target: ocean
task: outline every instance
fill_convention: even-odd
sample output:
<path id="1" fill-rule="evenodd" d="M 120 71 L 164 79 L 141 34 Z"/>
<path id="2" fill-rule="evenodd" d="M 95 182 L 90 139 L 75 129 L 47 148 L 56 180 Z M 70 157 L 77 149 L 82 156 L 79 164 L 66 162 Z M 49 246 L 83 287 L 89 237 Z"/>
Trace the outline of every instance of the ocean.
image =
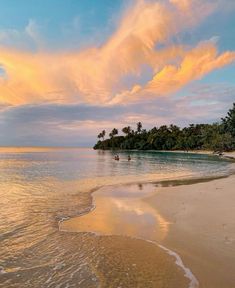
<path id="1" fill-rule="evenodd" d="M 0 149 L 0 271 L 0 287 L 134 287 L 176 287 L 174 283 L 181 283 L 179 287 L 188 287 L 188 282 L 196 284 L 196 279 L 184 276 L 186 267 L 174 264 L 176 259 L 172 259 L 167 250 L 161 249 L 153 239 L 149 239 L 147 230 L 142 234 L 133 230 L 128 230 L 118 226 L 118 218 L 111 223 L 112 227 L 103 227 L 102 223 L 109 223 L 103 218 L 102 209 L 98 217 L 91 220 L 100 222 L 98 233 L 89 228 L 89 222 L 83 222 L 83 230 L 68 231 L 60 229 L 60 224 L 71 218 L 88 213 L 95 208 L 92 192 L 103 189 L 101 201 L 109 206 L 109 190 L 119 197 L 129 198 L 126 205 L 134 205 L 130 199 L 147 195 L 148 189 L 141 194 L 142 183 L 163 183 L 170 180 L 226 176 L 231 173 L 232 165 L 230 161 L 210 155 L 147 151 L 98 151 L 88 148 L 19 148 L 9 147 Z M 128 228 L 137 227 L 135 215 L 141 213 L 136 210 L 134 214 L 128 214 Z M 125 185 L 117 192 L 118 186 L 132 183 L 136 184 L 129 194 L 125 194 Z M 145 223 L 152 223 L 152 218 L 146 214 Z M 115 161 L 113 156 L 118 153 L 121 161 Z M 129 154 L 132 161 L 126 161 Z M 163 231 L 160 224 L 159 234 Z M 103 235 L 102 231 L 110 231 Z M 180 255 L 175 254 L 176 258 Z"/>

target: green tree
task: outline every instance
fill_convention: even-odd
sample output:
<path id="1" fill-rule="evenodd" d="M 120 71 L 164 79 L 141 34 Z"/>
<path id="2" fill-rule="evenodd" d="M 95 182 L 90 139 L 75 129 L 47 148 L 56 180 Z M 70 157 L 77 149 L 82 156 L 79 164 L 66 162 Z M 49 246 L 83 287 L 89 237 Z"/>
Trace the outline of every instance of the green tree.
<path id="1" fill-rule="evenodd" d="M 230 151 L 235 148 L 235 143 L 234 139 L 230 133 L 221 134 L 217 133 L 213 139 L 211 144 L 211 148 L 215 151 Z"/>
<path id="2" fill-rule="evenodd" d="M 105 131 L 104 129 L 98 136 L 99 140 L 94 148 L 97 149 L 142 149 L 146 150 L 150 149 L 161 150 L 183 150 L 204 149 L 225 151 L 229 151 L 235 149 L 235 102 L 233 108 L 229 110 L 225 118 L 222 118 L 221 123 L 207 124 L 191 124 L 183 129 L 173 124 L 169 126 L 163 125 L 159 128 L 155 127 L 148 131 L 146 129 L 142 129 L 142 123 L 138 122 L 136 131 L 132 130 L 130 126 L 124 127 L 121 131 L 127 136 L 117 136 L 119 131 L 115 128 L 109 133 L 110 139 L 104 139 Z M 100 140 L 101 137 L 103 141 Z"/>
<path id="3" fill-rule="evenodd" d="M 233 103 L 233 108 L 229 110 L 225 118 L 222 118 L 222 122 L 225 133 L 226 132 L 232 133 L 231 134 L 234 138 L 235 136 L 235 103 Z"/>

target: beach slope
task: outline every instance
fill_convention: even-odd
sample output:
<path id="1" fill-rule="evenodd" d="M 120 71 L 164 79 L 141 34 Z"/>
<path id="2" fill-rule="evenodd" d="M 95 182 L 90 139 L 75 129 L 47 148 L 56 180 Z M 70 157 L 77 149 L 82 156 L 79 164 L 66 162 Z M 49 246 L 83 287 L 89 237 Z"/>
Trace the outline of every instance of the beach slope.
<path id="1" fill-rule="evenodd" d="M 223 287 L 230 288 L 235 287 L 235 274 L 234 274 L 235 260 L 235 175 L 230 177 L 197 184 L 168 187 L 159 187 L 154 195 L 144 199 L 150 206 L 159 211 L 164 218 L 171 223 L 168 234 L 162 243 L 175 251 L 183 258 L 185 264 L 190 268 L 200 281 L 200 287 L 220 288 Z"/>

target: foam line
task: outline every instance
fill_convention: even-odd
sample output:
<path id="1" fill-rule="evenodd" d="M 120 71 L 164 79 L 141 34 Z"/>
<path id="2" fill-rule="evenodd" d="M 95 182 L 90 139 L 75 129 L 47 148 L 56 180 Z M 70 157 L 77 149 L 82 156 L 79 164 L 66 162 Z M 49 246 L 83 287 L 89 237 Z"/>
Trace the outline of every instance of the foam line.
<path id="1" fill-rule="evenodd" d="M 175 262 L 177 266 L 178 265 L 184 272 L 184 276 L 190 280 L 189 287 L 190 288 L 197 288 L 199 287 L 199 283 L 198 281 L 190 269 L 185 266 L 181 258 L 177 253 L 162 245 L 155 243 L 156 245 L 167 252 L 170 255 L 176 258 Z M 146 241 L 154 243 L 153 241 L 148 240 Z"/>

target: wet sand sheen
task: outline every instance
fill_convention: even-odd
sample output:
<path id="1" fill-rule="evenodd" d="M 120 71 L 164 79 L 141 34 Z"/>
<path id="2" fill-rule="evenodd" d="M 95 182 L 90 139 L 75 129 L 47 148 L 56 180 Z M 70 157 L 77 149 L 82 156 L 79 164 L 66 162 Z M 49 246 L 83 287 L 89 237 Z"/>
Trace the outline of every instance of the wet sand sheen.
<path id="1" fill-rule="evenodd" d="M 116 243 L 119 248 L 116 247 L 110 250 L 112 255 L 110 261 L 114 258 L 118 259 L 120 253 L 125 252 L 122 258 L 122 265 L 118 264 L 118 267 L 113 267 L 114 272 L 126 263 L 130 262 L 125 269 L 126 273 L 133 265 L 139 269 L 133 275 L 141 275 L 140 280 L 135 283 L 136 287 L 198 287 L 198 283 L 196 279 L 189 269 L 185 267 L 179 256 L 172 251 L 160 245 L 156 245 L 164 240 L 168 233 L 170 222 L 166 221 L 156 209 L 151 207 L 147 202 L 142 200 L 156 191 L 153 184 L 138 185 L 129 185 L 108 187 L 104 187 L 100 189 L 93 194 L 94 200 L 96 207 L 88 214 L 70 219 L 60 223 L 60 231 L 73 232 L 91 232 L 97 235 L 109 235 L 106 242 L 105 249 L 109 249 L 114 245 L 116 237 L 111 235 L 121 235 L 126 237 L 119 237 L 120 244 Z M 125 275 L 119 275 L 121 282 L 126 278 Z M 132 282 L 132 284 L 125 283 L 125 287 L 134 287 Z M 117 275 L 112 277 L 117 280 Z M 121 287 L 113 285 L 112 287 Z"/>

